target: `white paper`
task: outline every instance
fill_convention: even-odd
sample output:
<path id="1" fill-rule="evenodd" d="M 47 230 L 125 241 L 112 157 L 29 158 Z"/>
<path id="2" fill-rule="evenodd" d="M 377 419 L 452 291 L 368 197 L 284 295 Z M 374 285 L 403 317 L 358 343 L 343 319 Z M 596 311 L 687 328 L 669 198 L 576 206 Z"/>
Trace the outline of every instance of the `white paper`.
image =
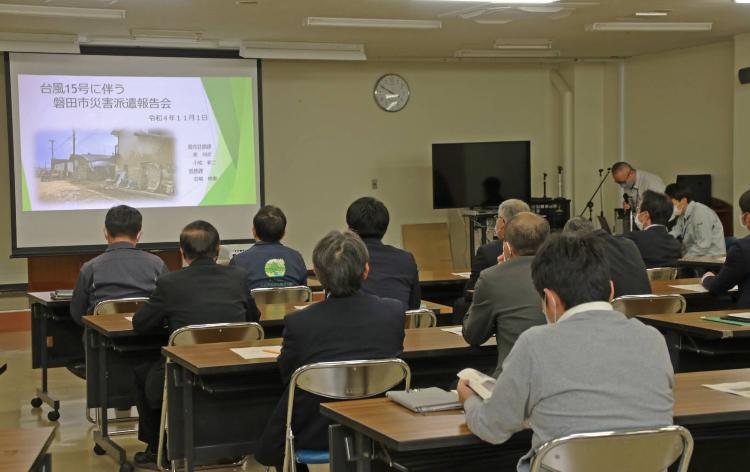
<path id="1" fill-rule="evenodd" d="M 469 279 L 471 274 L 471 272 L 457 272 L 451 274 L 453 275 L 467 279 Z"/>
<path id="2" fill-rule="evenodd" d="M 133 319 L 133 316 L 125 316 L 125 320 L 126 319 L 132 323 Z"/>
<path id="3" fill-rule="evenodd" d="M 730 313 L 726 316 L 730 316 L 736 318 L 740 318 L 749 322 L 750 322 L 750 312 L 744 312 L 742 313 Z"/>
<path id="4" fill-rule="evenodd" d="M 737 382 L 718 384 L 703 384 L 703 386 L 711 389 L 744 397 L 746 398 L 750 398 L 750 381 L 745 381 L 741 382 Z"/>
<path id="5" fill-rule="evenodd" d="M 670 287 L 699 293 L 707 293 L 708 291 L 700 284 L 684 284 L 682 285 L 670 285 Z M 738 291 L 738 286 L 736 286 L 728 291 Z"/>
<path id="6" fill-rule="evenodd" d="M 231 348 L 230 350 L 244 359 L 248 359 L 275 358 L 279 356 L 281 345 L 277 346 L 250 347 L 242 348 Z"/>
<path id="7" fill-rule="evenodd" d="M 441 328 L 442 331 L 449 332 L 457 335 L 462 336 L 462 326 L 456 326 L 458 327 L 445 328 Z"/>
<path id="8" fill-rule="evenodd" d="M 296 305 L 293 307 L 297 310 L 301 310 L 304 309 L 308 306 L 310 305 Z"/>

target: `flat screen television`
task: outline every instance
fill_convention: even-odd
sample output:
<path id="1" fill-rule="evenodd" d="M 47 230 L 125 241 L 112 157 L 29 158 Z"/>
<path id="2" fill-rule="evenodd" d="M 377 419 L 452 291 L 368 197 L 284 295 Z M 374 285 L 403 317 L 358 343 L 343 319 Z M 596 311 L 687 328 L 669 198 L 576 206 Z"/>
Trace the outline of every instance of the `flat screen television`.
<path id="1" fill-rule="evenodd" d="M 497 207 L 503 200 L 514 198 L 529 201 L 531 195 L 530 162 L 530 141 L 506 141 L 498 142 L 432 144 L 433 194 L 433 209 L 441 209 L 479 207 Z"/>

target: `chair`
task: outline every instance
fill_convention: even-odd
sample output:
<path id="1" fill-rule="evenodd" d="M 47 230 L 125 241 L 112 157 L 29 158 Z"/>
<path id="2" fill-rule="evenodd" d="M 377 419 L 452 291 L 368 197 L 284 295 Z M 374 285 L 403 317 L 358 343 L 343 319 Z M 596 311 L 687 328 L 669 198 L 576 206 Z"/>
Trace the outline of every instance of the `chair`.
<path id="1" fill-rule="evenodd" d="M 687 472 L 693 448 L 693 438 L 688 430 L 680 426 L 671 426 L 650 430 L 643 430 L 576 434 L 549 441 L 538 448 L 530 466 L 530 472 L 550 471 L 561 472 L 630 472 L 634 471 L 645 472 L 658 472 L 667 470 L 669 466 L 679 460 L 676 472 Z"/>
<path id="2" fill-rule="evenodd" d="M 92 312 L 92 316 L 124 314 L 134 313 L 144 304 L 148 301 L 148 297 L 131 297 L 129 298 L 114 299 L 102 301 L 96 304 Z M 93 424 L 99 424 L 99 412 L 95 409 L 95 417 L 92 417 L 90 409 L 86 408 L 86 417 L 89 422 Z M 134 429 L 123 430 L 110 432 L 110 435 L 116 435 L 127 434 L 138 431 Z M 129 417 L 116 418 L 110 421 L 115 422 L 133 421 L 138 417 L 127 416 Z"/>
<path id="3" fill-rule="evenodd" d="M 380 395 L 404 381 L 406 390 L 410 389 L 411 375 L 409 366 L 402 359 L 385 359 L 381 360 L 362 360 L 331 362 L 324 362 L 306 365 L 299 368 L 292 375 L 289 386 L 286 426 L 285 452 L 283 472 L 296 472 L 296 463 L 313 464 L 329 463 L 328 451 L 301 450 L 295 451 L 293 434 L 291 426 L 293 414 L 294 398 L 296 388 L 330 399 L 341 400 L 359 399 Z"/>
<path id="4" fill-rule="evenodd" d="M 623 313 L 630 318 L 631 317 L 640 315 L 661 314 L 684 313 L 686 309 L 686 300 L 682 295 L 676 294 L 654 295 L 649 294 L 645 295 L 627 295 L 615 298 L 612 303 L 614 309 Z"/>
<path id="5" fill-rule="evenodd" d="M 176 330 L 170 335 L 168 346 L 181 346 L 222 342 L 243 341 L 253 344 L 264 339 L 264 329 L 256 322 L 242 322 L 240 323 L 219 323 L 187 326 Z M 159 443 L 157 453 L 157 465 L 162 470 L 169 470 L 163 468 L 166 437 L 168 408 L 167 377 L 169 371 L 165 369 L 165 382 L 160 423 Z M 176 469 L 175 463 L 171 463 L 172 470 Z M 167 363 L 171 362 L 167 359 Z"/>
<path id="6" fill-rule="evenodd" d="M 651 268 L 647 269 L 647 274 L 649 281 L 660 280 L 673 280 L 677 279 L 678 272 L 678 268 L 674 267 L 661 267 L 659 268 Z"/>
<path id="7" fill-rule="evenodd" d="M 417 309 L 413 310 L 409 310 L 405 312 L 405 329 L 430 328 L 437 326 L 437 318 L 433 311 L 428 309 Z"/>
<path id="8" fill-rule="evenodd" d="M 283 304 L 304 303 L 312 301 L 312 292 L 310 288 L 306 286 L 293 286 L 289 287 L 263 288 L 251 289 L 251 295 L 257 305 L 272 304 Z"/>

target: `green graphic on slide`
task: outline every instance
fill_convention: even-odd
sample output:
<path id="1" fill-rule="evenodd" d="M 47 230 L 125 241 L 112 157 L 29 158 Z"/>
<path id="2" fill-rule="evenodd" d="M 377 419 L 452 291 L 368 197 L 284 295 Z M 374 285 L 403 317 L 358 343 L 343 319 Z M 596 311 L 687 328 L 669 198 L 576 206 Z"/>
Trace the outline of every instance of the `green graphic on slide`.
<path id="1" fill-rule="evenodd" d="M 201 79 L 216 118 L 220 136 L 214 156 L 215 166 L 219 168 L 227 166 L 201 201 L 200 206 L 217 205 L 256 204 L 256 177 L 255 173 L 253 97 L 252 80 L 246 77 L 218 78 L 209 77 Z"/>
<path id="2" fill-rule="evenodd" d="M 21 174 L 22 180 L 21 184 L 22 190 L 22 211 L 31 211 L 32 209 L 31 201 L 29 196 L 27 180 L 25 171 L 23 167 L 23 162 L 20 163 L 21 169 Z"/>

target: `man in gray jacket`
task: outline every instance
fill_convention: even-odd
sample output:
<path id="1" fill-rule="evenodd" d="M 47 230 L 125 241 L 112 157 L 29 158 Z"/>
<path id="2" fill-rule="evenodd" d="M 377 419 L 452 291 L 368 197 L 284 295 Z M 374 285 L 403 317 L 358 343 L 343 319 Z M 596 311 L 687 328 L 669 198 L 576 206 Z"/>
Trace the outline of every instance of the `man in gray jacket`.
<path id="1" fill-rule="evenodd" d="M 617 430 L 644 429 L 672 425 L 672 393 L 673 373 L 664 337 L 656 330 L 611 309 L 613 290 L 602 238 L 574 233 L 551 238 L 540 248 L 532 264 L 532 275 L 535 287 L 544 300 L 545 313 L 549 324 L 530 328 L 521 335 L 507 358 L 490 398 L 483 402 L 462 379 L 458 386 L 459 399 L 463 402 L 468 428 L 481 438 L 496 445 L 505 442 L 516 432 L 530 425 L 533 431 L 532 448 L 518 463 L 517 471 L 527 471 L 534 452 L 541 444 L 569 434 Z"/>
<path id="2" fill-rule="evenodd" d="M 541 308 L 541 299 L 534 287 L 531 275 L 531 264 L 538 249 L 549 236 L 550 227 L 545 218 L 529 212 L 522 212 L 513 217 L 506 225 L 503 246 L 504 262 L 500 263 L 482 271 L 476 285 L 473 301 L 463 321 L 463 338 L 473 346 L 479 346 L 495 335 L 497 339 L 498 362 L 492 377 L 497 378 L 502 371 L 503 362 L 511 350 L 519 335 L 530 327 L 546 323 Z"/>

